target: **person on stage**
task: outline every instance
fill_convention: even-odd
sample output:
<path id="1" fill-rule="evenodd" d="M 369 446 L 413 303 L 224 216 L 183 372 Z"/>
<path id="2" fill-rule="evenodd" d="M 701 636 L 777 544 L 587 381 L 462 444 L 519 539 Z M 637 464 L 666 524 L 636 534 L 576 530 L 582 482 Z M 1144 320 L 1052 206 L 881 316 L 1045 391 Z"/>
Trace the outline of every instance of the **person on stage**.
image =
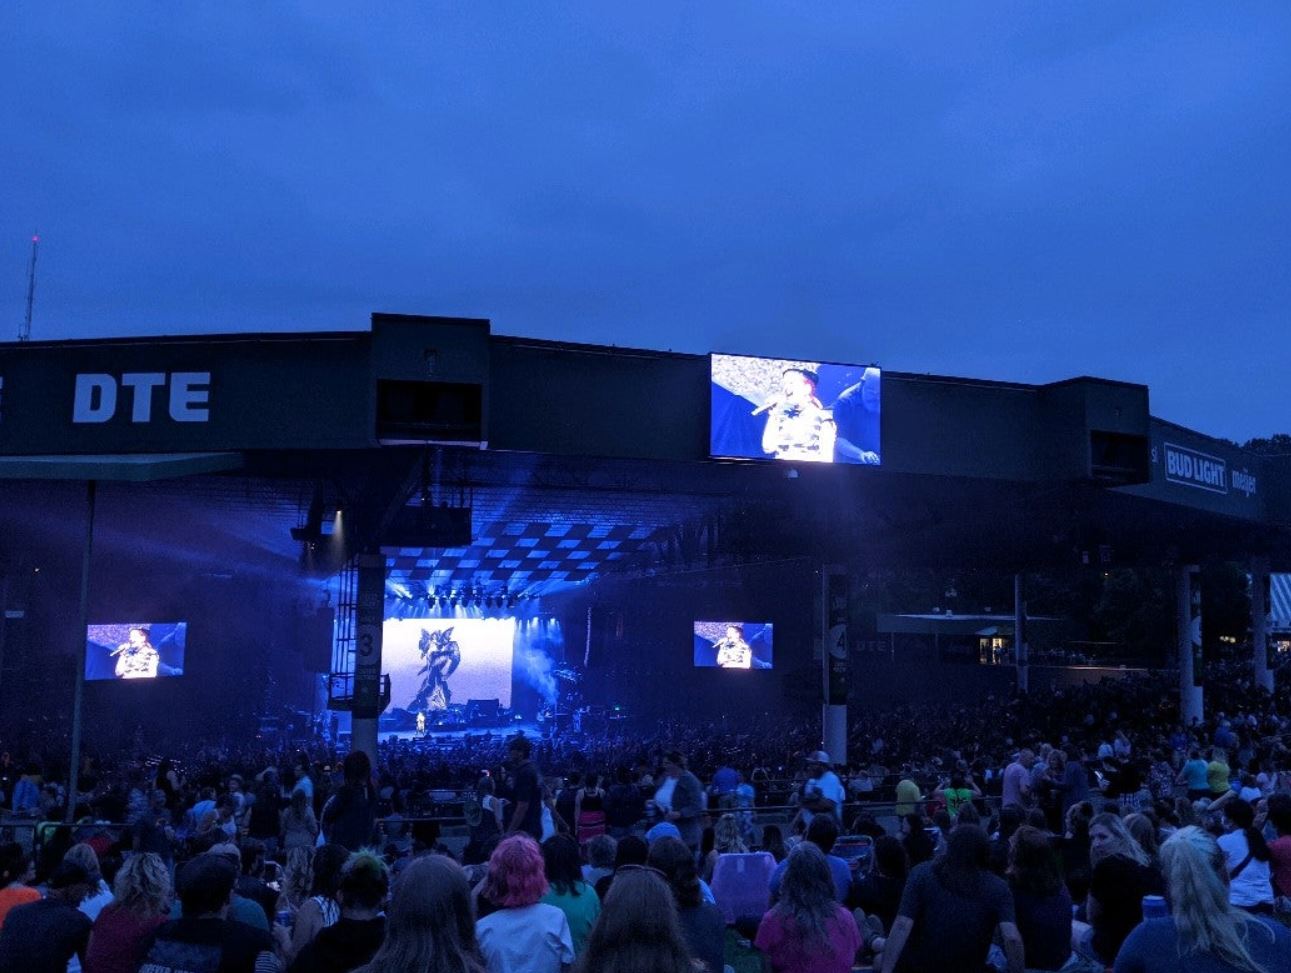
<path id="1" fill-rule="evenodd" d="M 118 658 L 115 667 L 115 676 L 120 679 L 153 679 L 157 677 L 160 660 L 159 654 L 150 641 L 150 630 L 143 627 L 136 627 L 129 630 L 127 642 L 120 645 L 112 654 Z"/>
<path id="2" fill-rule="evenodd" d="M 750 669 L 752 664 L 752 651 L 750 646 L 744 639 L 742 626 L 732 624 L 727 626 L 725 637 L 715 643 L 717 668 Z"/>
<path id="3" fill-rule="evenodd" d="M 424 711 L 419 711 L 416 716 L 416 731 L 418 736 L 425 736 L 426 732 L 426 715 Z"/>
<path id="4" fill-rule="evenodd" d="M 820 374 L 808 365 L 788 367 L 783 371 L 780 397 L 753 413 L 768 412 L 762 439 L 763 452 L 777 459 L 829 463 L 834 461 L 837 432 L 832 412 L 824 407 L 816 394 Z"/>

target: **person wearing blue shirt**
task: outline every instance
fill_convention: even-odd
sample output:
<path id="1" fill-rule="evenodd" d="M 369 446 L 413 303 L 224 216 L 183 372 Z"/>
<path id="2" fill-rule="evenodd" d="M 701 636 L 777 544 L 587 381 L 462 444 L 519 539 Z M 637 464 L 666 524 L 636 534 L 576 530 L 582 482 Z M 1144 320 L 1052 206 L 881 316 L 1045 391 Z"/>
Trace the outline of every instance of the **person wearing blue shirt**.
<path id="1" fill-rule="evenodd" d="M 29 766 L 27 771 L 19 780 L 15 787 L 13 801 L 13 811 L 17 814 L 36 811 L 39 806 L 40 788 L 37 782 L 40 775 L 39 767 Z"/>
<path id="2" fill-rule="evenodd" d="M 1172 915 L 1144 920 L 1127 937 L 1115 958 L 1114 973 L 1233 973 L 1261 969 L 1269 972 L 1291 969 L 1291 933 L 1277 922 L 1247 913 L 1230 902 L 1225 855 L 1214 838 L 1198 827 L 1186 827 L 1173 834 L 1159 850 Z"/>
<path id="3" fill-rule="evenodd" d="M 805 840 L 817 846 L 824 854 L 834 882 L 836 897 L 840 903 L 846 903 L 851 883 L 851 871 L 846 861 L 831 853 L 839 835 L 839 830 L 833 816 L 820 813 L 813 818 L 806 831 Z M 781 881 L 788 864 L 788 858 L 778 864 L 772 874 L 769 885 L 773 904 L 778 898 Z"/>

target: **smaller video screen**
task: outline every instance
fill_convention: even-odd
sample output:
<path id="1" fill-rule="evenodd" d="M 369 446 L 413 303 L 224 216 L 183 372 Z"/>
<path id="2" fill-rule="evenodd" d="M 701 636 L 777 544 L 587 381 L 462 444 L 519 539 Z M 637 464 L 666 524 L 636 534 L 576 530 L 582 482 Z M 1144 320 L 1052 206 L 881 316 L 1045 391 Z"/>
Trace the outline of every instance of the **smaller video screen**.
<path id="1" fill-rule="evenodd" d="M 91 625 L 87 627 L 85 675 L 86 681 L 115 680 L 146 680 L 182 676 L 184 671 L 188 627 L 186 622 L 131 622 Z"/>
<path id="2" fill-rule="evenodd" d="M 693 666 L 703 668 L 744 669 L 773 669 L 773 624 L 736 621 L 695 621 L 693 632 Z"/>

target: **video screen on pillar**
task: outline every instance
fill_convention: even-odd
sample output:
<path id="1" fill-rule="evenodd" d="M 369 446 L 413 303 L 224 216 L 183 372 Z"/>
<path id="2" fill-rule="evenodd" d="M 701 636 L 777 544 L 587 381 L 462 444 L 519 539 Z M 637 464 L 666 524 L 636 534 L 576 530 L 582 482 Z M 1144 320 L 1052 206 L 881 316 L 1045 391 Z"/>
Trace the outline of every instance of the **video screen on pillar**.
<path id="1" fill-rule="evenodd" d="M 773 669 L 773 624 L 742 621 L 695 621 L 693 631 L 693 666 L 703 668 L 744 669 Z"/>
<path id="2" fill-rule="evenodd" d="M 881 371 L 877 367 L 714 354 L 710 364 L 710 453 L 713 457 L 868 465 L 881 465 Z"/>
<path id="3" fill-rule="evenodd" d="M 93 624 L 87 627 L 85 674 L 86 680 L 146 680 L 182 676 L 184 671 L 188 627 L 186 622 L 158 622 L 132 621 L 123 623 Z"/>

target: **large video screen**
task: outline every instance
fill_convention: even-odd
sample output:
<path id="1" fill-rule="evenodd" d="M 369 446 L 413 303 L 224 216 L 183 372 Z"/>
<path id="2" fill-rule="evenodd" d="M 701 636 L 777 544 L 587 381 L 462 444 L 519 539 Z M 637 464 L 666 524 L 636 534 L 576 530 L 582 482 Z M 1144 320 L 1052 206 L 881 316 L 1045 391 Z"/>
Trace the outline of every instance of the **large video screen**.
<path id="1" fill-rule="evenodd" d="M 486 700 L 497 699 L 500 707 L 511 707 L 516 618 L 502 618 L 422 618 L 388 619 L 384 622 L 382 655 L 383 667 L 391 677 L 391 705 L 413 712 L 437 712 L 473 699 Z"/>
<path id="2" fill-rule="evenodd" d="M 775 459 L 784 461 L 880 465 L 881 370 L 875 367 L 715 354 L 711 356 L 710 454 L 719 458 Z"/>
<path id="3" fill-rule="evenodd" d="M 133 622 L 125 623 L 88 625 L 87 633 L 85 680 L 122 680 L 149 679 L 182 676 L 184 672 L 187 632 L 187 622 Z"/>
<path id="4" fill-rule="evenodd" d="M 734 669 L 771 669 L 773 665 L 773 626 L 769 623 L 718 621 L 694 621 L 694 667 Z"/>

